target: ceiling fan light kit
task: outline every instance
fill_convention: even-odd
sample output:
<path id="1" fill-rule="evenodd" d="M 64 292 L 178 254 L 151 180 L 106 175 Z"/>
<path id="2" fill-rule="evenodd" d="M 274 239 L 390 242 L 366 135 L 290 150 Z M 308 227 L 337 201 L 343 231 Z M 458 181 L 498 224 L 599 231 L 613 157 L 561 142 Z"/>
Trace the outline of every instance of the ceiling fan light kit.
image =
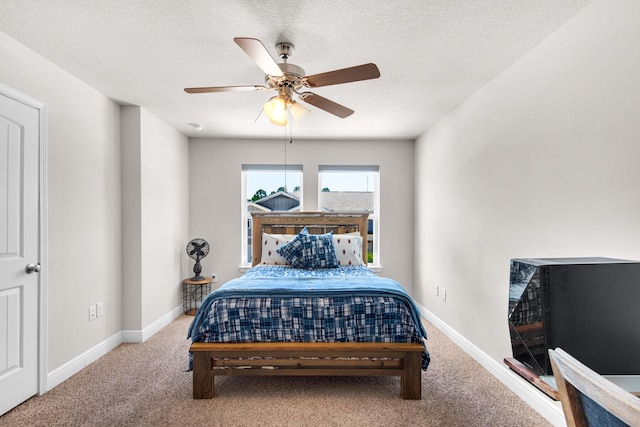
<path id="1" fill-rule="evenodd" d="M 287 85 L 286 85 L 279 88 L 279 95 L 272 97 L 263 105 L 263 110 L 273 124 L 280 126 L 284 126 L 288 123 L 289 115 L 292 115 L 297 124 L 301 118 L 311 111 L 294 100 L 293 100 L 291 95 L 293 88 Z"/>
<path id="2" fill-rule="evenodd" d="M 192 94 L 237 91 L 278 90 L 278 95 L 272 97 L 265 103 L 263 108 L 272 123 L 283 127 L 287 124 L 289 112 L 297 122 L 308 113 L 308 109 L 301 105 L 292 98 L 293 93 L 297 94 L 300 100 L 341 118 L 345 118 L 353 114 L 353 110 L 311 92 L 299 92 L 304 88 L 313 88 L 378 78 L 380 73 L 376 65 L 371 63 L 313 75 L 305 77 L 305 72 L 301 67 L 287 62 L 295 50 L 293 43 L 281 42 L 276 45 L 276 51 L 283 62 L 277 64 L 260 40 L 253 38 L 233 38 L 236 43 L 265 73 L 265 85 L 208 87 L 184 88 L 185 92 Z"/>
<path id="3" fill-rule="evenodd" d="M 292 100 L 289 105 L 290 111 L 292 116 L 293 116 L 296 123 L 300 121 L 302 117 L 309 113 L 311 111 L 299 103 L 293 100 Z"/>
<path id="4" fill-rule="evenodd" d="M 272 123 L 281 126 L 285 126 L 287 123 L 287 117 L 288 113 L 287 106 L 287 100 L 280 96 L 274 96 L 265 103 L 263 107 L 264 112 Z"/>

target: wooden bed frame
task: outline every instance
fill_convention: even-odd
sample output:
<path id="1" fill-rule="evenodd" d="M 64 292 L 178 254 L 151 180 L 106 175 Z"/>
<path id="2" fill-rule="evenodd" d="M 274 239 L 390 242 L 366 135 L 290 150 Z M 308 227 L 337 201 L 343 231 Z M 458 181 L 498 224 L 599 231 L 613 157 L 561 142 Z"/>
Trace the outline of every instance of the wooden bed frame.
<path id="1" fill-rule="evenodd" d="M 189 347 L 193 355 L 193 399 L 211 399 L 214 394 L 214 379 L 216 375 L 304 376 L 401 376 L 401 395 L 403 399 L 421 399 L 421 361 L 423 346 L 417 343 L 365 343 L 349 342 L 331 343 L 309 342 L 210 343 L 196 342 Z M 261 212 L 252 214 L 252 254 L 253 266 L 261 260 L 262 233 L 295 234 L 306 226 L 310 233 L 325 233 L 331 230 L 336 234 L 359 231 L 363 238 L 363 261 L 367 261 L 367 213 L 357 213 Z"/>

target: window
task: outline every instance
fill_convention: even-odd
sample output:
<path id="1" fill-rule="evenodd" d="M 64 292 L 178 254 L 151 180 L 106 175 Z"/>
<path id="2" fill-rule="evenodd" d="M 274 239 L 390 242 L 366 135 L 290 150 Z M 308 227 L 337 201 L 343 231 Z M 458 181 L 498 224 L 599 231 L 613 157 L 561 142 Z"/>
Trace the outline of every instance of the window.
<path id="1" fill-rule="evenodd" d="M 302 165 L 242 165 L 242 246 L 241 265 L 251 265 L 251 217 L 250 212 L 255 211 L 267 212 L 272 211 L 302 211 Z"/>
<path id="2" fill-rule="evenodd" d="M 379 170 L 379 166 L 319 166 L 319 193 L 318 207 L 322 211 L 359 212 L 369 212 L 369 239 L 368 244 L 369 264 L 380 265 L 379 248 Z"/>

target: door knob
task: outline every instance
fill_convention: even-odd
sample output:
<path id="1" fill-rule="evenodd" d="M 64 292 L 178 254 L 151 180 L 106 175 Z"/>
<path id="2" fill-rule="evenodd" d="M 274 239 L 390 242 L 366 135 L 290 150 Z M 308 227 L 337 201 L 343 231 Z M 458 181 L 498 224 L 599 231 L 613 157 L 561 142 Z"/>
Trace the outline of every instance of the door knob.
<path id="1" fill-rule="evenodd" d="M 28 264 L 25 268 L 26 272 L 29 274 L 36 273 L 40 272 L 41 268 L 41 266 L 38 262 L 37 264 Z"/>

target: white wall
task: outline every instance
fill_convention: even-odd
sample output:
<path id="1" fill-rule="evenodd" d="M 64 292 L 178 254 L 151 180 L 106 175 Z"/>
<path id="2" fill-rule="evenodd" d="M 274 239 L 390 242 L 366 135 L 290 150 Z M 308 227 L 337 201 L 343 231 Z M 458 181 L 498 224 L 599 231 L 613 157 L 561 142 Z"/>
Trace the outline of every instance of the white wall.
<path id="1" fill-rule="evenodd" d="M 142 248 L 141 282 L 142 288 L 142 317 L 141 330 L 182 304 L 182 279 L 189 276 L 185 249 L 188 241 L 189 181 L 188 161 L 189 157 L 188 138 L 183 134 L 145 110 L 141 108 L 141 127 L 142 131 L 141 154 Z"/>
<path id="2" fill-rule="evenodd" d="M 151 324 L 181 306 L 181 280 L 188 271 L 183 249 L 188 239 L 188 138 L 140 107 L 124 107 L 122 117 L 119 105 L 0 31 L 0 82 L 47 104 L 48 108 L 47 157 L 48 207 L 48 262 L 44 267 L 48 276 L 48 373 L 56 372 L 56 380 L 74 373 L 97 347 L 117 344 L 123 330 L 132 330 L 140 335 Z M 89 322 L 88 307 L 98 302 L 104 302 L 104 316 Z M 122 267 L 126 260 L 128 269 Z"/>
<path id="3" fill-rule="evenodd" d="M 184 250 L 188 239 L 188 138 L 139 106 L 122 106 L 122 159 L 123 179 L 122 183 L 123 205 L 123 329 L 137 331 L 143 330 L 182 303 L 181 282 L 187 272 Z"/>
<path id="4" fill-rule="evenodd" d="M 121 158 L 122 178 L 122 266 L 122 329 L 127 330 L 139 330 L 142 326 L 142 278 L 142 212 L 141 133 L 141 111 L 139 106 L 122 106 L 121 111 L 121 128 L 122 154 Z"/>
<path id="5" fill-rule="evenodd" d="M 48 108 L 48 231 L 48 264 L 44 267 L 48 273 L 48 365 L 50 371 L 56 368 L 121 330 L 121 267 L 120 166 L 119 105 L 77 79 L 0 32 L 0 82 L 47 104 Z M 105 315 L 91 323 L 88 319 L 88 306 L 100 301 L 104 302 Z"/>
<path id="6" fill-rule="evenodd" d="M 400 140 L 370 141 L 349 140 L 343 141 L 295 140 L 292 145 L 283 141 L 196 139 L 190 139 L 190 237 L 202 237 L 211 244 L 211 253 L 203 261 L 203 274 L 218 273 L 221 283 L 239 276 L 241 216 L 241 164 L 284 164 L 284 144 L 287 146 L 287 164 L 303 164 L 303 205 L 305 211 L 318 211 L 318 165 L 380 165 L 381 225 L 380 241 L 382 246 L 380 257 L 383 268 L 381 275 L 395 279 L 410 291 L 413 286 L 413 179 L 413 141 Z"/>
<path id="7" fill-rule="evenodd" d="M 416 142 L 416 300 L 497 361 L 511 355 L 507 325 L 509 261 L 517 257 L 555 257 L 600 256 L 640 260 L 640 192 L 637 187 L 640 180 L 640 50 L 637 45 L 640 35 L 640 2 L 633 0 L 597 0 L 506 71 L 448 115 Z M 433 288 L 436 283 L 448 291 L 446 303 L 434 296 Z"/>

